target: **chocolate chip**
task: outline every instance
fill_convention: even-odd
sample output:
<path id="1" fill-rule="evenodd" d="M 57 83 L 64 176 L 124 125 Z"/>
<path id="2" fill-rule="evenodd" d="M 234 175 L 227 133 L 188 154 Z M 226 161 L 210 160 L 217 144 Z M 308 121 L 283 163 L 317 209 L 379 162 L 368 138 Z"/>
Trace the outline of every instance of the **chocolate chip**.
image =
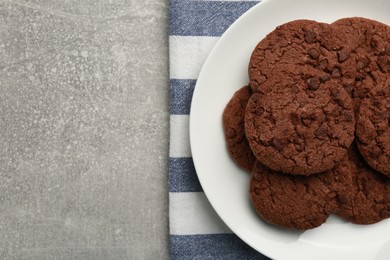
<path id="1" fill-rule="evenodd" d="M 320 61 L 319 66 L 318 64 L 318 68 L 325 71 L 327 68 L 328 64 L 328 60 L 325 59 L 325 60 Z"/>
<path id="2" fill-rule="evenodd" d="M 308 208 L 312 208 L 314 205 L 318 205 L 318 202 L 314 200 L 309 200 L 309 196 L 307 199 L 305 197 L 306 202 L 305 203 Z"/>
<path id="3" fill-rule="evenodd" d="M 302 119 L 302 122 L 304 126 L 309 127 L 310 127 L 310 126 L 312 122 L 312 120 L 307 118 L 303 118 L 305 119 Z"/>
<path id="4" fill-rule="evenodd" d="M 306 31 L 304 35 L 305 39 L 306 42 L 308 43 L 312 43 L 316 42 L 317 33 L 315 31 L 309 30 L 307 31 Z"/>
<path id="5" fill-rule="evenodd" d="M 294 146 L 296 151 L 299 152 L 303 152 L 304 150 L 304 146 L 299 144 L 295 144 L 295 146 Z"/>
<path id="6" fill-rule="evenodd" d="M 311 90 L 317 90 L 320 86 L 320 81 L 319 79 L 315 77 L 312 77 L 307 80 L 308 88 Z"/>
<path id="7" fill-rule="evenodd" d="M 382 90 L 379 90 L 376 94 L 377 97 L 383 97 L 387 94 Z"/>
<path id="8" fill-rule="evenodd" d="M 314 92 L 313 91 L 309 91 L 308 90 L 307 95 L 310 99 L 316 98 L 316 96 Z"/>
<path id="9" fill-rule="evenodd" d="M 310 166 L 312 165 L 314 161 L 313 160 L 310 155 L 306 155 L 305 158 L 306 164 Z"/>
<path id="10" fill-rule="evenodd" d="M 273 116 L 269 116 L 267 119 L 271 122 L 271 124 L 275 125 L 276 124 L 276 120 Z"/>
<path id="11" fill-rule="evenodd" d="M 282 142 L 284 141 L 278 138 L 273 138 L 271 142 L 272 147 L 273 147 L 277 150 L 279 151 L 282 150 L 285 144 L 286 143 Z"/>
<path id="12" fill-rule="evenodd" d="M 381 107 L 381 103 L 377 100 L 374 100 L 373 102 L 373 106 L 377 108 L 380 108 Z"/>
<path id="13" fill-rule="evenodd" d="M 337 53 L 338 57 L 338 61 L 341 63 L 347 60 L 350 56 L 350 51 L 342 49 L 341 51 L 340 49 Z"/>
<path id="14" fill-rule="evenodd" d="M 236 132 L 233 128 L 229 128 L 226 132 L 228 138 L 232 138 L 236 136 Z"/>
<path id="15" fill-rule="evenodd" d="M 346 196 L 345 195 L 343 196 L 339 194 L 337 197 L 337 201 L 341 203 L 341 204 L 345 204 L 347 202 L 351 200 Z"/>
<path id="16" fill-rule="evenodd" d="M 287 128 L 283 130 L 282 133 L 282 134 L 286 136 L 289 135 L 289 131 L 290 133 L 289 128 L 288 130 Z"/>
<path id="17" fill-rule="evenodd" d="M 379 157 L 382 153 L 382 151 L 379 147 L 375 147 L 370 151 L 369 156 L 374 159 Z"/>
<path id="18" fill-rule="evenodd" d="M 310 127 L 313 122 L 317 119 L 317 116 L 315 114 L 311 114 L 311 115 L 302 116 L 302 119 L 301 120 L 303 125 L 307 127 Z"/>
<path id="19" fill-rule="evenodd" d="M 311 113 L 313 114 L 310 114 L 307 116 L 304 117 L 312 120 L 313 120 L 313 121 L 317 119 L 317 115 L 315 113 Z"/>
<path id="20" fill-rule="evenodd" d="M 270 146 L 271 145 L 271 141 L 267 140 L 264 140 L 260 139 L 259 142 L 262 146 Z"/>
<path id="21" fill-rule="evenodd" d="M 328 198 L 334 198 L 339 194 L 335 191 L 330 191 L 332 192 L 328 192 L 327 195 Z"/>
<path id="22" fill-rule="evenodd" d="M 380 56 L 377 61 L 377 63 L 383 73 L 384 71 L 385 73 L 390 71 L 390 58 L 387 56 Z"/>
<path id="23" fill-rule="evenodd" d="M 295 113 L 291 113 L 290 116 L 291 121 L 293 125 L 298 125 L 300 120 L 299 115 L 298 115 Z"/>
<path id="24" fill-rule="evenodd" d="M 264 113 L 265 109 L 264 111 L 264 108 L 260 107 L 257 109 L 256 108 L 255 115 L 260 116 Z"/>
<path id="25" fill-rule="evenodd" d="M 303 146 L 303 147 L 305 146 L 305 142 L 302 138 L 301 136 L 295 136 L 291 138 L 291 142 L 296 145 Z"/>
<path id="26" fill-rule="evenodd" d="M 333 98 L 338 99 L 340 96 L 340 92 L 336 89 L 331 89 L 331 94 Z"/>
<path id="27" fill-rule="evenodd" d="M 275 30 L 275 34 L 280 37 L 280 36 L 284 36 L 284 32 L 283 31 L 280 27 L 279 25 Z"/>
<path id="28" fill-rule="evenodd" d="M 262 189 L 261 189 L 257 187 L 255 188 L 253 189 L 255 190 L 253 190 L 256 195 L 259 196 L 261 195 L 261 190 L 264 190 Z"/>
<path id="29" fill-rule="evenodd" d="M 390 210 L 386 209 L 382 209 L 380 212 L 380 214 L 381 218 L 386 219 L 384 218 L 389 218 L 390 216 Z"/>
<path id="30" fill-rule="evenodd" d="M 318 59 L 319 55 L 320 55 L 318 51 L 316 49 L 312 48 L 308 50 L 308 55 L 313 59 Z"/>
<path id="31" fill-rule="evenodd" d="M 378 136 L 379 136 L 383 135 L 385 131 L 383 130 L 377 130 L 377 132 Z"/>
<path id="32" fill-rule="evenodd" d="M 331 75 L 332 75 L 332 77 L 336 78 L 341 77 L 341 73 L 339 68 L 335 67 L 337 68 L 334 68 Z"/>
<path id="33" fill-rule="evenodd" d="M 293 36 L 296 40 L 297 39 L 302 40 L 301 35 L 298 33 L 294 33 Z"/>
<path id="34" fill-rule="evenodd" d="M 346 122 L 351 122 L 353 120 L 353 116 L 352 112 L 345 111 L 344 114 L 344 118 Z"/>
<path id="35" fill-rule="evenodd" d="M 367 76 L 363 73 L 359 73 L 359 72 L 356 74 L 356 78 L 355 76 L 356 81 L 361 81 L 365 79 L 366 77 Z"/>
<path id="36" fill-rule="evenodd" d="M 321 125 L 315 132 L 314 130 L 314 134 L 318 139 L 322 140 L 326 138 L 327 136 L 327 129 L 325 125 Z"/>
<path id="37" fill-rule="evenodd" d="M 385 51 L 385 44 L 382 38 L 376 35 L 375 34 L 371 41 L 371 46 L 377 51 L 381 52 Z"/>
<path id="38" fill-rule="evenodd" d="M 320 80 L 321 82 L 325 82 L 329 80 L 330 79 L 330 75 L 328 74 L 326 74 L 322 76 L 321 75 Z"/>
<path id="39" fill-rule="evenodd" d="M 260 94 L 256 93 L 251 96 L 252 102 L 257 103 L 258 102 L 260 98 Z"/>
<path id="40" fill-rule="evenodd" d="M 245 110 L 247 104 L 247 100 L 241 100 L 240 103 L 240 107 Z"/>

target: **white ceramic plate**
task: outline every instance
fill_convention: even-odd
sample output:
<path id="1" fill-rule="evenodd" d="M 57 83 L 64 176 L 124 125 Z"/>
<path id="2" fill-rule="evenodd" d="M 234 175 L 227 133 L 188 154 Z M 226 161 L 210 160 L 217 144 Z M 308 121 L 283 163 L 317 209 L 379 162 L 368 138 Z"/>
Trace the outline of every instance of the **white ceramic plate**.
<path id="1" fill-rule="evenodd" d="M 218 214 L 234 233 L 256 250 L 274 259 L 292 259 L 309 260 L 318 259 L 386 260 L 390 260 L 390 219 L 377 224 L 364 226 L 347 223 L 335 217 L 329 218 L 327 222 L 318 228 L 303 232 L 294 232 L 274 227 L 262 221 L 253 210 L 248 194 L 249 174 L 237 168 L 228 155 L 226 149 L 222 126 L 222 113 L 225 106 L 236 90 L 248 83 L 247 68 L 250 54 L 257 43 L 277 26 L 292 20 L 305 18 L 325 22 L 331 22 L 344 17 L 359 16 L 374 19 L 390 25 L 390 0 L 325 0 L 321 1 L 311 0 L 265 0 L 246 13 L 233 24 L 220 39 L 206 61 L 199 76 L 193 98 L 190 119 L 190 137 L 192 154 L 199 179 L 207 197 Z"/>

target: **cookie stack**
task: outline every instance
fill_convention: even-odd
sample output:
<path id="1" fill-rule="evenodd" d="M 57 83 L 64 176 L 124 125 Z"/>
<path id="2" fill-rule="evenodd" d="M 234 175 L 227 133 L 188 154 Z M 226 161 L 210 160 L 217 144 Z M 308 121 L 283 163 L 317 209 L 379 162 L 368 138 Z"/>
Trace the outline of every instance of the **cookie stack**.
<path id="1" fill-rule="evenodd" d="M 371 224 L 390 217 L 390 27 L 377 21 L 361 18 L 345 18 L 330 24 L 307 20 L 297 20 L 281 25 L 263 39 L 255 48 L 250 59 L 248 72 L 250 83 L 236 92 L 227 105 L 223 114 L 223 123 L 229 154 L 238 165 L 251 172 L 250 195 L 253 205 L 261 217 L 270 223 L 293 229 L 310 229 L 323 224 L 331 213 L 357 224 Z"/>

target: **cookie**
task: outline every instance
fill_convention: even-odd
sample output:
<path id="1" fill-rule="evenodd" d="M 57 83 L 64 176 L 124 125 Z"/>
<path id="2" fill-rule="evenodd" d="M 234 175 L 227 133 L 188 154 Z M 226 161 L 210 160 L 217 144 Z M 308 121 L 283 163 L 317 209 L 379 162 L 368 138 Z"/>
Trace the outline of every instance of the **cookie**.
<path id="1" fill-rule="evenodd" d="M 273 170 L 291 174 L 308 175 L 318 173 L 332 169 L 345 155 L 354 138 L 355 121 L 351 98 L 342 87 L 321 79 L 321 74 L 312 73 L 311 69 L 305 70 L 295 68 L 276 75 L 262 85 L 273 85 L 266 94 L 254 93 L 249 100 L 246 110 L 245 121 L 245 129 L 248 140 L 253 152 L 259 161 Z"/>
<path id="2" fill-rule="evenodd" d="M 244 86 L 235 93 L 225 108 L 223 114 L 223 125 L 225 137 L 227 145 L 227 149 L 231 157 L 236 163 L 238 165 L 244 169 L 250 172 L 252 169 L 255 158 L 245 135 L 244 119 L 245 115 L 245 109 L 248 101 L 252 93 L 251 89 L 247 86 Z"/>
<path id="3" fill-rule="evenodd" d="M 268 91 L 263 85 L 268 79 L 273 77 L 276 72 L 282 67 L 288 67 L 292 65 L 297 65 L 315 67 L 324 66 L 323 62 L 327 59 L 326 54 L 321 53 L 321 45 L 318 39 L 323 32 L 328 31 L 329 24 L 308 20 L 296 20 L 279 26 L 265 37 L 255 48 L 252 53 L 249 63 L 248 73 L 251 87 L 254 92 L 260 92 L 264 93 Z"/>
<path id="4" fill-rule="evenodd" d="M 375 98 L 366 98 L 361 104 L 357 118 L 356 131 L 358 148 L 360 151 L 365 161 L 374 169 L 390 177 L 390 97 L 377 97 Z"/>
<path id="5" fill-rule="evenodd" d="M 267 222 L 284 227 L 294 229 L 309 229 L 317 227 L 324 223 L 329 215 L 339 211 L 339 204 L 333 183 L 336 183 L 334 172 L 330 171 L 316 175 L 308 176 L 296 176 L 288 175 L 270 170 L 257 161 L 256 161 L 252 172 L 252 176 L 250 182 L 250 197 L 253 205 L 259 215 Z"/>
<path id="6" fill-rule="evenodd" d="M 356 17 L 351 18 L 345 18 L 338 20 L 330 25 L 330 36 L 321 40 L 330 52 L 336 50 L 339 55 L 345 54 L 349 58 L 344 62 L 340 63 L 333 59 L 329 63 L 330 67 L 338 66 L 340 73 L 340 82 L 353 98 L 355 111 L 358 111 L 362 99 L 378 95 L 382 95 L 389 92 L 388 84 L 390 68 L 390 27 L 380 22 L 364 18 Z M 325 70 L 330 70 L 328 66 Z"/>
<path id="7" fill-rule="evenodd" d="M 341 204 L 341 210 L 336 214 L 356 224 L 372 224 L 390 217 L 390 179 L 370 168 L 361 157 L 355 145 L 350 147 L 348 159 L 339 164 L 336 170 L 340 179 L 339 182 L 344 189 L 338 189 L 338 199 Z"/>

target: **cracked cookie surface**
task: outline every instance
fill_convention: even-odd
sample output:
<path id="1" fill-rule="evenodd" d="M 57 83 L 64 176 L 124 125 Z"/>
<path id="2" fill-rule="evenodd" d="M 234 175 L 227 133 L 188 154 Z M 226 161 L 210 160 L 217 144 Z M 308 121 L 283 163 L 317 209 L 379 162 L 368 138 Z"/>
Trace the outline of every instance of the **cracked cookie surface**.
<path id="1" fill-rule="evenodd" d="M 365 161 L 373 168 L 390 178 L 390 97 L 377 97 L 375 98 L 366 98 L 361 104 L 357 118 L 356 133 L 358 147 Z"/>
<path id="2" fill-rule="evenodd" d="M 321 40 L 328 48 L 349 53 L 349 57 L 348 62 L 336 64 L 334 60 L 329 63 L 340 68 L 341 75 L 340 82 L 353 98 L 356 113 L 357 112 L 361 102 L 365 98 L 369 98 L 381 95 L 389 94 L 390 70 L 390 27 L 380 22 L 364 18 L 356 17 L 351 18 L 345 18 L 338 20 L 331 24 L 329 30 L 331 36 Z"/>
<path id="3" fill-rule="evenodd" d="M 262 165 L 259 161 L 256 161 L 252 173 L 250 184 L 250 195 L 253 206 L 261 217 L 268 222 L 277 225 L 293 229 L 309 229 L 317 227 L 326 221 L 329 215 L 339 211 L 339 203 L 337 199 L 337 194 L 335 190 L 334 184 L 337 183 L 335 172 L 331 171 L 311 176 L 298 176 L 288 175 L 271 170 Z"/>
<path id="4" fill-rule="evenodd" d="M 331 169 L 343 158 L 354 138 L 355 120 L 351 98 L 342 87 L 321 79 L 323 74 L 300 68 L 296 68 L 276 75 L 265 83 L 273 86 L 266 94 L 254 93 L 250 99 L 246 108 L 245 123 L 246 135 L 253 152 L 259 161 L 273 170 L 291 174 L 308 175 L 322 172 Z"/>
<path id="5" fill-rule="evenodd" d="M 244 121 L 245 113 L 245 109 L 249 99 L 252 94 L 251 90 L 247 85 L 235 92 L 235 93 L 228 103 L 224 110 L 223 115 L 223 125 L 226 142 L 228 151 L 232 159 L 241 167 L 246 170 L 250 172 L 252 169 L 255 158 L 245 135 Z"/>
<path id="6" fill-rule="evenodd" d="M 250 80 L 250 85 L 253 91 L 265 93 L 270 85 L 265 86 L 264 83 L 276 73 L 279 72 L 281 67 L 288 67 L 292 65 L 307 66 L 320 70 L 327 65 L 327 60 L 330 59 L 329 55 L 335 55 L 335 53 L 324 52 L 318 39 L 327 37 L 321 34 L 328 35 L 329 25 L 327 24 L 309 20 L 296 20 L 279 26 L 265 37 L 255 48 L 250 58 L 248 72 Z M 336 70 L 333 75 L 338 77 Z"/>

